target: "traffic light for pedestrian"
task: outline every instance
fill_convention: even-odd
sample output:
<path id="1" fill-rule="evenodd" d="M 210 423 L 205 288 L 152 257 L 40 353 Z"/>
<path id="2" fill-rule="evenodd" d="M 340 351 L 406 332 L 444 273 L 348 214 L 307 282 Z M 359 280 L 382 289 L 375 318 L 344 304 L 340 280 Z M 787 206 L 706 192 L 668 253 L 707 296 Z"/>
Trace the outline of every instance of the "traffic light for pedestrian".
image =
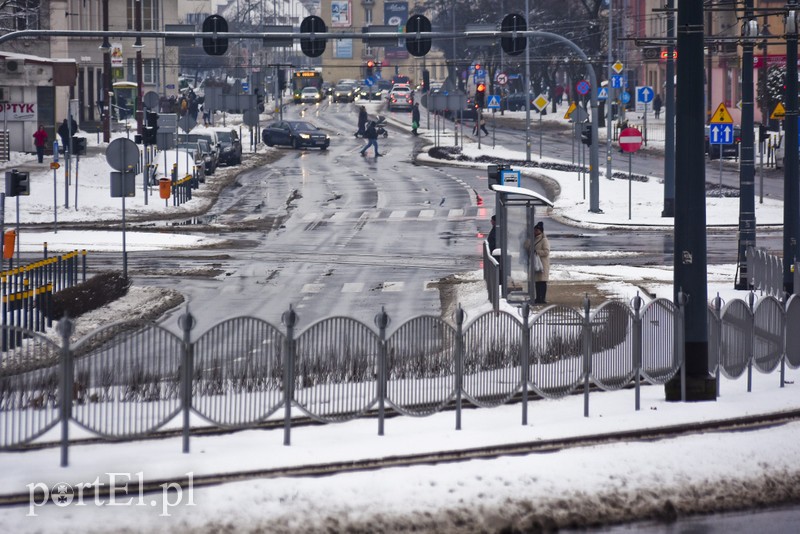
<path id="1" fill-rule="evenodd" d="M 326 42 L 324 38 L 310 37 L 301 37 L 300 42 L 302 53 L 309 57 L 319 57 L 325 50 L 326 46 Z M 300 26 L 300 34 L 306 34 L 327 33 L 327 27 L 324 21 L 320 17 L 313 15 L 309 15 L 302 20 Z"/>
<path id="2" fill-rule="evenodd" d="M 501 37 L 501 46 L 504 52 L 509 55 L 519 55 L 524 51 L 527 45 L 527 36 L 518 36 L 514 37 L 513 35 L 506 37 Z M 522 32 L 527 31 L 527 22 L 520 14 L 510 14 L 505 16 L 501 23 L 501 31 L 505 32 Z"/>
<path id="3" fill-rule="evenodd" d="M 143 133 L 143 141 L 145 145 L 157 145 L 158 117 L 158 113 L 154 112 L 147 112 L 146 117 L 146 124 Z"/>
<path id="4" fill-rule="evenodd" d="M 204 51 L 209 55 L 224 55 L 228 48 L 228 39 L 224 37 L 218 37 L 203 37 L 202 42 Z M 228 25 L 226 19 L 219 15 L 210 15 L 203 22 L 202 29 L 203 33 L 220 34 L 228 33 Z"/>
<path id="5" fill-rule="evenodd" d="M 373 75 L 373 71 L 375 64 L 373 60 L 368 60 L 366 64 L 366 77 L 370 79 Z"/>
<path id="6" fill-rule="evenodd" d="M 86 151 L 86 138 L 82 137 L 72 136 L 72 155 L 85 155 Z"/>
<path id="7" fill-rule="evenodd" d="M 581 127 L 581 142 L 589 147 L 592 143 L 592 125 L 589 123 L 584 123 Z"/>
<path id="8" fill-rule="evenodd" d="M 483 109 L 485 106 L 485 101 L 486 85 L 483 83 L 479 83 L 476 88 L 475 99 L 475 105 L 476 109 Z"/>
<path id="9" fill-rule="evenodd" d="M 22 172 L 15 170 L 5 172 L 5 192 L 7 197 L 26 196 L 30 194 L 30 181 L 28 172 Z"/>
<path id="10" fill-rule="evenodd" d="M 430 89 L 430 74 L 429 70 L 425 69 L 427 70 L 423 70 L 422 74 L 423 78 L 423 89 L 422 87 L 423 92 L 428 92 Z"/>

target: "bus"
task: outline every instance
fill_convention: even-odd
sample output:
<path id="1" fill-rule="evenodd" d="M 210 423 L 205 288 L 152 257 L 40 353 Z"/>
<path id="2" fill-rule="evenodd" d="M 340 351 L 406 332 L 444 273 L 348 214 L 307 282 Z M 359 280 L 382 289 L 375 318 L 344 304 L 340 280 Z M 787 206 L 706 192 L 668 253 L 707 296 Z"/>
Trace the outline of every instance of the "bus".
<path id="1" fill-rule="evenodd" d="M 294 103 L 300 103 L 302 90 L 307 87 L 315 87 L 319 91 L 321 91 L 323 80 L 321 72 L 314 70 L 298 70 L 293 73 L 292 80 L 292 93 Z"/>

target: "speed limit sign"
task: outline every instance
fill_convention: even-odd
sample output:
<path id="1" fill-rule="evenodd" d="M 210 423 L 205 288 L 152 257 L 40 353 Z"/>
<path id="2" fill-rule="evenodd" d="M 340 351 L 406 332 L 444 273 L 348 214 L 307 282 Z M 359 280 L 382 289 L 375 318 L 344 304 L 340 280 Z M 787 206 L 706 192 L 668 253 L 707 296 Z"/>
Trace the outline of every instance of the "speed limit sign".
<path id="1" fill-rule="evenodd" d="M 498 73 L 495 78 L 496 83 L 499 85 L 506 85 L 508 80 L 507 74 L 503 73 Z"/>

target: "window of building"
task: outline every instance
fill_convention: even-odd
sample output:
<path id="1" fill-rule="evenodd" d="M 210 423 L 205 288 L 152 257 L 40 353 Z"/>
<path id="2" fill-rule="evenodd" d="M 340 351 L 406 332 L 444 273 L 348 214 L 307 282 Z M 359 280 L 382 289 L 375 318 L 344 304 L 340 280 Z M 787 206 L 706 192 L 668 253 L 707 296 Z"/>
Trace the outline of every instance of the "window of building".
<path id="1" fill-rule="evenodd" d="M 373 22 L 373 17 L 372 8 L 370 7 L 365 7 L 364 12 L 364 24 L 367 25 L 371 25 Z"/>
<path id="2" fill-rule="evenodd" d="M 161 29 L 160 20 L 160 9 L 159 0 L 140 0 L 142 8 L 142 31 L 156 31 Z M 130 30 L 135 29 L 135 12 L 136 0 L 128 0 L 127 9 L 127 28 Z"/>
<path id="3" fill-rule="evenodd" d="M 158 80 L 158 70 L 159 66 L 158 59 L 154 58 L 143 58 L 142 63 L 142 83 L 146 85 L 155 85 Z M 126 81 L 136 82 L 136 73 L 135 58 L 128 58 L 126 72 Z"/>

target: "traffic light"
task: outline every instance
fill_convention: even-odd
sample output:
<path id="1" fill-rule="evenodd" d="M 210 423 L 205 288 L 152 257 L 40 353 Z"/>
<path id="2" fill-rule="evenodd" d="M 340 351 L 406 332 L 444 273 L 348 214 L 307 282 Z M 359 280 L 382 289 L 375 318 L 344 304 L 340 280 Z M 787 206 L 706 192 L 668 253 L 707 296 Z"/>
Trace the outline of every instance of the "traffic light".
<path id="1" fill-rule="evenodd" d="M 158 113 L 154 112 L 147 112 L 146 117 L 146 124 L 143 133 L 143 141 L 145 145 L 157 145 L 158 117 Z"/>
<path id="2" fill-rule="evenodd" d="M 5 172 L 5 184 L 6 196 L 12 197 L 21 196 L 26 196 L 30 194 L 30 181 L 28 172 L 22 172 L 15 170 Z"/>
<path id="3" fill-rule="evenodd" d="M 431 32 L 432 28 L 430 20 L 424 16 L 419 14 L 410 16 L 405 24 L 406 35 L 405 39 L 407 52 L 416 57 L 423 57 L 430 51 L 431 45 L 431 37 L 421 37 L 418 40 L 416 36 L 418 32 Z"/>
<path id="4" fill-rule="evenodd" d="M 581 142 L 589 147 L 592 143 L 592 126 L 589 122 L 581 124 Z"/>
<path id="5" fill-rule="evenodd" d="M 428 92 L 430 89 L 430 72 L 426 69 L 427 70 L 423 70 L 422 74 L 423 78 L 423 89 L 422 87 L 423 92 Z"/>
<path id="6" fill-rule="evenodd" d="M 485 101 L 486 85 L 483 83 L 479 83 L 476 88 L 475 99 L 475 105 L 476 109 L 483 109 L 485 106 Z"/>
<path id="7" fill-rule="evenodd" d="M 209 55 L 224 55 L 228 47 L 228 39 L 220 37 L 204 37 L 202 41 L 204 51 Z M 219 15 L 210 15 L 203 21 L 202 30 L 205 33 L 210 33 L 223 34 L 228 32 L 228 25 L 226 19 Z"/>
<path id="8" fill-rule="evenodd" d="M 368 60 L 366 64 L 366 78 L 371 78 L 373 75 L 373 69 L 375 65 L 375 64 L 373 60 Z"/>
<path id="9" fill-rule="evenodd" d="M 73 155 L 85 155 L 86 151 L 86 138 L 82 137 L 72 136 L 72 150 Z"/>

